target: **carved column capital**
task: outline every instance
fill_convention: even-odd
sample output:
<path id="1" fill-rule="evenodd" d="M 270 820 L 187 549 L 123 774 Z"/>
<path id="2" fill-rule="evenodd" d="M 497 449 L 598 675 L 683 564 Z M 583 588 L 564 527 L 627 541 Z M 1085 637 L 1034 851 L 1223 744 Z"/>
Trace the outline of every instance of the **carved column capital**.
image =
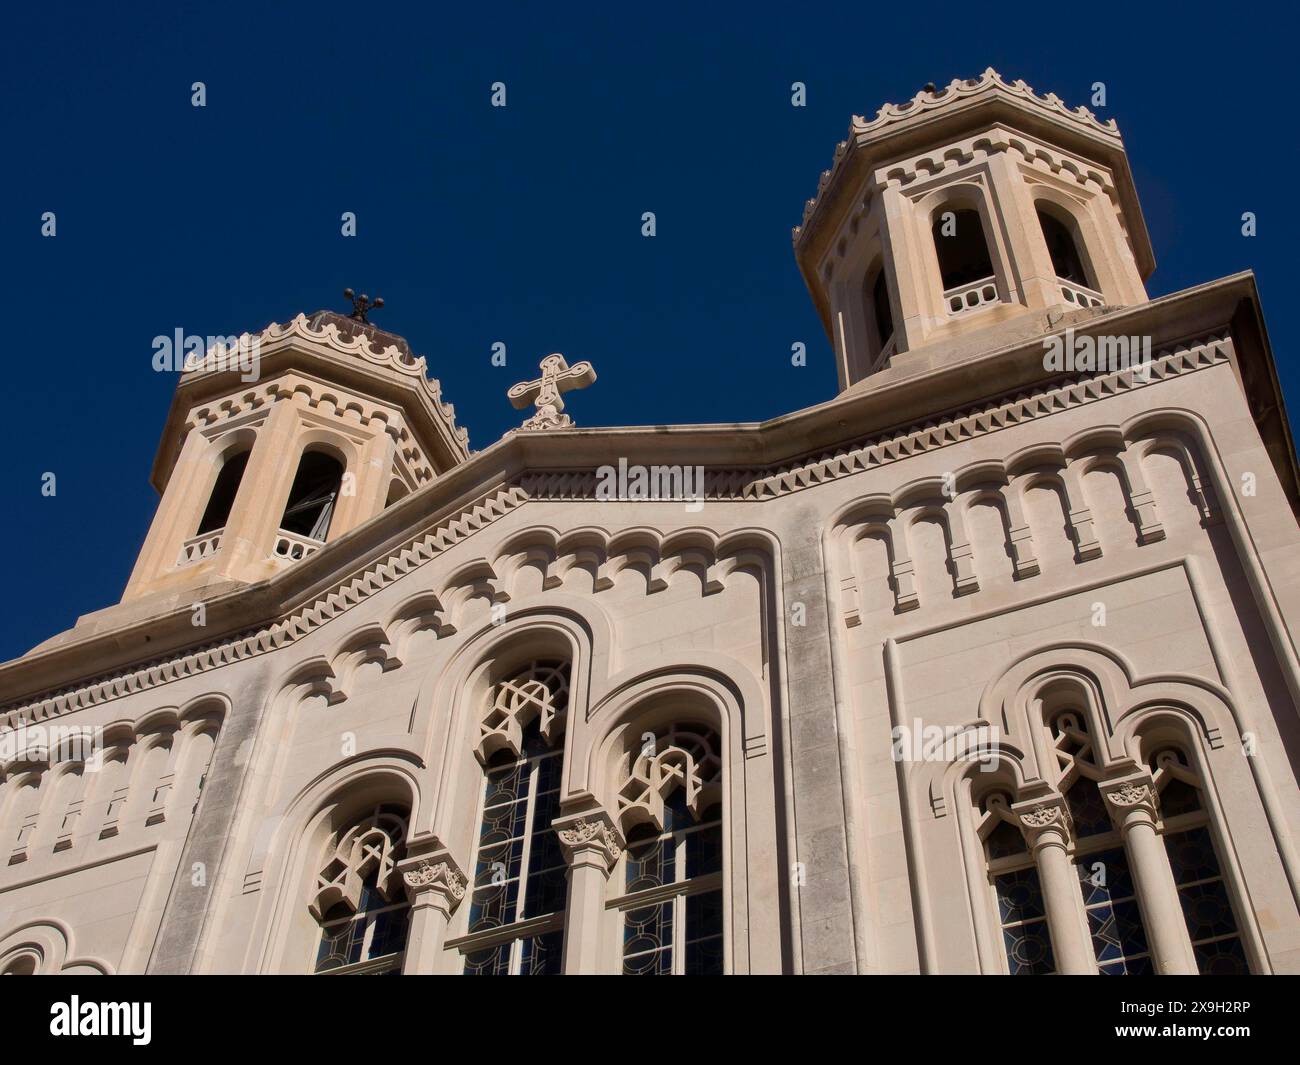
<path id="1" fill-rule="evenodd" d="M 1158 821 L 1158 795 L 1150 774 L 1142 773 L 1114 780 L 1100 782 L 1099 787 L 1113 823 L 1121 831 L 1135 823 L 1142 822 L 1154 824 Z"/>
<path id="2" fill-rule="evenodd" d="M 1011 806 L 1011 810 L 1031 852 L 1044 845 L 1067 845 L 1072 837 L 1072 827 L 1068 809 L 1062 796 L 1053 794 L 1019 802 Z"/>
<path id="3" fill-rule="evenodd" d="M 552 826 L 557 833 L 567 859 L 571 866 L 580 861 L 591 861 L 594 857 L 603 862 L 606 870 L 611 870 L 621 855 L 624 847 L 624 840 L 616 825 L 603 808 L 562 816 L 553 820 Z"/>
<path id="4" fill-rule="evenodd" d="M 423 901 L 431 901 L 444 907 L 447 913 L 453 912 L 466 894 L 468 887 L 467 877 L 446 849 L 431 854 L 409 857 L 397 864 L 408 896 L 413 904 Z"/>

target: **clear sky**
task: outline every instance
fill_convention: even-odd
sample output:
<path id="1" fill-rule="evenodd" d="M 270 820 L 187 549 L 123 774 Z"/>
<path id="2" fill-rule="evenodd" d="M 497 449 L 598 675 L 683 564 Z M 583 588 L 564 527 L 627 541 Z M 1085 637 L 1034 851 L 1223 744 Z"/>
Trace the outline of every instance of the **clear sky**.
<path id="1" fill-rule="evenodd" d="M 789 235 L 851 117 L 991 66 L 1079 105 L 1104 81 L 1108 104 L 1097 113 L 1120 122 L 1159 265 L 1148 287 L 1154 297 L 1247 268 L 1256 269 L 1292 414 L 1300 400 L 1291 354 L 1298 335 L 1286 286 L 1296 284 L 1294 32 L 1250 5 L 995 5 L 961 4 L 574 5 L 76 4 L 10 5 L 0 43 L 4 161 L 0 205 L 0 288 L 5 302 L 4 549 L 8 578 L 0 630 L 0 659 L 8 659 L 119 598 L 157 502 L 147 478 L 176 377 L 152 370 L 152 338 L 161 334 L 231 335 L 323 307 L 346 308 L 339 292 L 349 286 L 387 299 L 375 323 L 405 335 L 429 365 L 479 450 L 521 420 L 504 395 L 551 350 L 594 362 L 600 380 L 568 407 L 583 426 L 760 420 L 831 398 L 837 385 L 830 349 L 793 260 Z M 1257 213 L 1259 236 L 1241 236 L 1242 212 Z M 508 107 L 490 107 L 490 86 L 505 82 Z M 793 342 L 808 344 L 808 366 L 790 365 Z M 807 107 L 791 107 L 792 82 L 807 84 Z M 342 212 L 356 212 L 358 236 L 341 236 Z M 641 237 L 642 212 L 656 213 L 657 236 Z M 193 82 L 206 83 L 206 108 L 190 106 Z M 507 367 L 490 364 L 495 341 L 507 344 Z M 40 235 L 45 211 L 56 212 L 57 236 Z M 43 473 L 57 474 L 57 495 L 41 496 Z"/>

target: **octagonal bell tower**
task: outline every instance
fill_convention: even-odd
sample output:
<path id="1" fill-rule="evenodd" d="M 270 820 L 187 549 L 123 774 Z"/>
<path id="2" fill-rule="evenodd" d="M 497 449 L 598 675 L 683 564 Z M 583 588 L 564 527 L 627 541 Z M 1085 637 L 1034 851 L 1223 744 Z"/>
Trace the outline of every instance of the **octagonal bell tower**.
<path id="1" fill-rule="evenodd" d="M 1144 284 L 1155 264 L 1123 145 L 1115 121 L 1103 122 L 1082 106 L 1071 111 L 1056 95 L 1039 96 L 1021 80 L 1009 84 L 990 68 L 979 78 L 953 82 L 940 91 L 929 85 L 905 105 L 886 104 L 871 121 L 856 116 L 793 237 L 798 263 L 835 349 L 842 391 L 891 366 L 925 363 L 936 366 L 1059 326 L 1062 321 L 1148 300 Z"/>
<path id="2" fill-rule="evenodd" d="M 441 399 L 439 382 L 426 376 L 424 358 L 415 356 L 406 341 L 365 321 L 365 305 L 351 317 L 324 310 L 238 339 L 237 344 L 213 349 L 180 378 L 152 473 L 161 501 L 122 600 L 192 598 L 206 588 L 259 582 L 312 554 L 468 457 L 467 433 L 455 425 L 453 408 Z"/>

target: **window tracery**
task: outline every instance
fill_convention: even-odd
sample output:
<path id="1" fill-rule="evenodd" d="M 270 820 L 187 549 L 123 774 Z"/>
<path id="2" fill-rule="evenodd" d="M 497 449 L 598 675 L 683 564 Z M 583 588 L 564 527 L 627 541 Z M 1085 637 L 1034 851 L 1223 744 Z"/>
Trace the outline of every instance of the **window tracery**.
<path id="1" fill-rule="evenodd" d="M 503 751 L 513 758 L 519 758 L 524 748 L 524 732 L 535 720 L 540 735 L 547 745 L 551 745 L 563 730 L 569 690 L 569 668 L 566 662 L 537 659 L 516 675 L 498 684 L 494 689 L 489 707 L 480 725 L 479 757 L 487 765 Z"/>
<path id="2" fill-rule="evenodd" d="M 467 938 L 459 945 L 465 956 L 466 975 L 547 975 L 561 972 L 568 867 L 552 822 L 558 813 L 563 748 L 556 743 L 562 735 L 569 688 L 569 663 L 556 660 L 537 660 L 495 686 L 482 724 L 478 752 L 487 767 Z"/>
<path id="3" fill-rule="evenodd" d="M 1120 833 L 1114 826 L 1098 785 L 1104 773 L 1084 710 L 1071 707 L 1056 714 L 1049 724 L 1059 775 L 1058 786 L 1064 796 L 1070 815 L 1074 864 L 1098 972 L 1104 975 L 1147 974 L 1153 969 L 1143 916 Z"/>
<path id="4" fill-rule="evenodd" d="M 386 974 L 400 973 L 409 920 L 409 906 L 397 864 L 404 854 L 408 813 L 398 806 L 380 805 L 368 816 L 341 833 L 319 875 L 310 909 L 322 927 L 315 972 Z"/>
<path id="5" fill-rule="evenodd" d="M 1109 754 L 1091 728 L 1102 715 L 1088 693 L 1070 687 L 1039 690 L 1038 701 L 1043 710 L 1045 781 L 1030 780 L 1020 792 L 1009 778 L 974 793 L 977 829 L 1010 973 L 1062 972 L 1113 975 L 1163 973 L 1233 974 L 1250 972 L 1246 943 L 1234 904 L 1235 885 L 1221 863 L 1216 824 L 1195 761 L 1158 714 L 1136 732 L 1141 760 Z"/>
<path id="6" fill-rule="evenodd" d="M 623 916 L 622 972 L 626 975 L 712 975 L 724 972 L 723 838 L 722 833 L 722 767 L 718 734 L 704 727 L 674 725 L 655 734 L 648 734 L 640 750 L 627 756 L 624 769 L 626 780 L 618 795 L 619 820 L 627 838 L 622 894 L 612 903 Z"/>

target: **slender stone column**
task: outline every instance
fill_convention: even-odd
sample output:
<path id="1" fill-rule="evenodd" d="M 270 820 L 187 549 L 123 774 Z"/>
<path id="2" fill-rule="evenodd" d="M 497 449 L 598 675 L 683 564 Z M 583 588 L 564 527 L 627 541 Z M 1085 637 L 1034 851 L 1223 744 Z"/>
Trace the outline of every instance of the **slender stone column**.
<path id="1" fill-rule="evenodd" d="M 403 975 L 424 975 L 434 973 L 437 961 L 441 954 L 451 916 L 466 893 L 467 881 L 461 869 L 445 849 L 425 856 L 409 857 L 398 865 L 411 904 L 410 924 L 403 968 Z"/>
<path id="2" fill-rule="evenodd" d="M 214 449 L 202 432 L 193 429 L 187 435 L 178 457 L 123 595 L 124 600 L 153 590 L 154 584 L 174 568 L 182 543 L 195 532 L 218 472 Z"/>
<path id="3" fill-rule="evenodd" d="M 603 809 L 554 818 L 552 826 L 557 832 L 569 866 L 567 918 L 564 940 L 564 971 L 566 975 L 591 975 L 600 973 L 600 932 L 604 923 L 606 888 L 611 871 L 622 853 L 624 842 L 618 828 Z"/>
<path id="4" fill-rule="evenodd" d="M 220 573 L 229 576 L 247 576 L 250 568 L 271 566 L 267 574 L 276 570 L 271 562 L 274 540 L 300 460 L 302 427 L 298 404 L 303 401 L 282 392 L 272 404 L 265 420 L 260 427 L 225 527 L 220 550 Z"/>
<path id="5" fill-rule="evenodd" d="M 1113 823 L 1122 835 L 1139 904 L 1144 920 L 1149 948 L 1159 974 L 1196 975 L 1198 968 L 1164 844 L 1157 831 L 1158 811 L 1156 793 L 1149 776 L 1144 773 L 1102 783 L 1100 787 Z"/>
<path id="6" fill-rule="evenodd" d="M 915 210 L 896 180 L 878 184 L 873 180 L 873 187 L 879 190 L 884 222 L 881 235 L 884 246 L 883 261 L 893 267 L 893 287 L 897 302 L 897 311 L 894 315 L 897 350 L 906 351 L 921 344 L 928 328 L 945 317 L 938 294 L 928 292 L 921 255 L 907 255 L 905 250 L 914 247 L 916 236 Z"/>
<path id="7" fill-rule="evenodd" d="M 1097 963 L 1086 924 L 1077 874 L 1068 852 L 1071 840 L 1070 820 L 1062 796 L 1054 796 L 1017 803 L 1011 807 L 1037 866 L 1058 973 L 1074 975 L 1097 975 Z"/>
<path id="8" fill-rule="evenodd" d="M 1008 298 L 1011 303 L 1023 302 L 1026 307 L 1039 311 L 1063 303 L 1059 282 L 1038 220 L 1035 202 L 1012 152 L 1008 152 L 1006 142 L 1002 142 L 986 156 L 992 199 L 997 204 L 1007 261 L 1015 264 L 1015 269 L 1007 271 Z M 993 249 L 999 243 L 988 233 Z"/>

